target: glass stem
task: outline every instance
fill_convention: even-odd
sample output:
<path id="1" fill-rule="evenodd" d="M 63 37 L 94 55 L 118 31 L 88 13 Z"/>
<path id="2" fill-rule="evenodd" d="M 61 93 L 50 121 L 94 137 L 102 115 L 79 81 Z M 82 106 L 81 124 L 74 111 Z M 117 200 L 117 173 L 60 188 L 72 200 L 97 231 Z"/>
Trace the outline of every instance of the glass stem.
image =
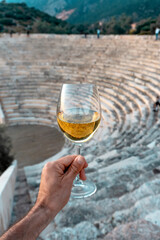
<path id="1" fill-rule="evenodd" d="M 80 151 L 81 145 L 76 144 L 76 155 L 80 155 Z"/>
<path id="2" fill-rule="evenodd" d="M 79 173 L 74 181 L 74 185 L 82 184 L 82 180 L 80 180 L 79 175 Z M 81 144 L 76 144 L 76 155 L 80 155 L 80 152 Z"/>

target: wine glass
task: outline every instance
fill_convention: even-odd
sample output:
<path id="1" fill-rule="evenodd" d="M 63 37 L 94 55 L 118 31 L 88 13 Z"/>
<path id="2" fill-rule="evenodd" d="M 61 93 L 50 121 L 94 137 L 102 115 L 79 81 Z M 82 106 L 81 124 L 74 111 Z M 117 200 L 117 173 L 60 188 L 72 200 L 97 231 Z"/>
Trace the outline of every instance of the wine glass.
<path id="1" fill-rule="evenodd" d="M 57 121 L 60 128 L 66 138 L 73 142 L 76 146 L 78 156 L 80 154 L 80 150 L 81 144 L 89 140 L 93 135 L 97 129 L 100 123 L 101 117 L 101 109 L 98 91 L 95 84 L 63 84 L 61 90 L 59 100 L 57 106 Z M 80 180 L 78 175 L 73 184 L 71 195 L 72 198 L 82 198 L 90 196 L 96 192 L 96 185 L 92 182 L 88 180 L 84 181 Z"/>

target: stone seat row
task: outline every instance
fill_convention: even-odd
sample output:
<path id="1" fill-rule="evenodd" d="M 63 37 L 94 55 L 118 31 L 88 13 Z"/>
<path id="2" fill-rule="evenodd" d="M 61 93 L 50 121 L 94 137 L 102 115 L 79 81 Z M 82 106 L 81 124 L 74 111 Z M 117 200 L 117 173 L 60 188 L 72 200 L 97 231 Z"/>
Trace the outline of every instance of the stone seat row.
<path id="1" fill-rule="evenodd" d="M 136 89 L 141 91 L 141 93 L 143 93 L 147 95 L 148 95 L 152 96 L 147 92 L 146 92 L 144 87 L 140 85 L 140 87 L 137 86 L 140 84 L 135 83 L 132 81 L 130 81 L 130 86 L 131 84 L 133 88 L 137 88 Z M 21 82 L 20 89 L 21 87 L 30 88 L 30 90 L 31 92 L 33 88 L 34 90 L 35 85 L 33 82 L 31 86 L 25 86 L 26 84 L 25 80 L 23 84 L 23 82 Z M 99 76 L 99 77 L 103 79 L 107 77 L 108 78 L 110 77 L 110 73 L 111 74 L 113 73 L 111 72 L 107 74 L 103 74 L 101 77 L 100 73 Z M 117 83 L 119 79 L 121 80 L 120 84 L 119 84 L 118 88 L 119 87 L 123 84 L 121 82 L 122 82 L 122 76 L 117 74 L 116 72 L 117 78 Z M 92 80 L 94 80 L 95 76 L 96 78 L 98 74 L 94 75 L 92 75 Z M 11 87 L 11 89 L 16 89 L 17 85 L 16 83 L 15 86 Z M 157 91 L 159 90 L 155 87 L 152 87 L 152 91 L 153 89 Z M 129 82 L 129 77 L 126 77 L 126 80 L 128 80 L 127 85 Z M 111 76 L 111 80 L 112 82 L 113 77 L 116 78 L 114 77 L 116 76 Z M 56 88 L 56 84 L 52 83 L 52 86 L 53 84 Z M 3 92 L 3 88 L 1 88 L 1 92 Z M 45 86 L 39 87 L 42 89 Z M 124 76 L 123 75 L 123 80 L 124 80 Z M 39 83 L 40 86 L 42 84 L 40 83 Z M 47 81 L 46 84 L 47 85 L 48 85 Z M 150 88 L 150 84 L 148 84 L 149 86 Z M 126 83 L 124 82 L 123 85 Z M 154 95 L 153 98 L 155 98 Z M 38 84 L 38 80 L 37 83 Z M 133 77 L 132 78 L 133 80 Z M 43 82 L 43 79 L 42 80 Z M 140 79 L 139 80 L 140 82 Z"/>
<path id="2" fill-rule="evenodd" d="M 107 60 L 108 61 L 114 60 L 114 59 L 118 61 L 119 64 L 123 64 L 124 63 L 122 62 L 127 60 L 127 66 L 131 65 L 132 63 L 134 67 L 134 64 L 140 67 L 139 65 L 138 65 L 140 61 L 137 57 L 138 54 L 136 54 L 135 58 L 130 58 L 130 56 L 122 56 L 121 59 L 116 59 L 113 52 L 113 56 L 111 60 L 108 55 L 110 54 L 110 51 L 107 55 L 107 53 L 99 57 L 94 55 L 95 53 L 90 56 L 89 54 L 86 58 L 86 56 L 80 56 L 75 57 L 72 55 L 69 57 L 67 63 L 66 63 L 66 59 L 64 59 L 64 56 L 62 59 L 55 55 L 56 57 L 54 62 L 54 60 L 50 55 L 49 59 L 47 55 L 45 59 L 38 59 L 34 60 L 33 56 L 31 56 L 31 59 L 26 62 L 25 60 L 24 62 L 24 58 L 22 55 L 22 59 L 20 58 L 13 63 L 13 59 L 10 60 L 10 63 L 8 60 L 6 65 L 5 61 L 0 67 L 19 67 L 27 68 L 30 67 L 30 68 L 37 67 L 40 69 L 40 65 L 43 69 L 43 67 L 47 68 L 48 66 L 46 65 L 52 66 L 60 64 L 60 66 L 64 66 L 67 64 L 74 65 L 80 65 L 86 63 L 84 64 L 95 62 L 95 60 L 102 61 L 102 62 Z M 152 60 L 147 58 L 148 57 L 142 57 L 141 55 L 141 59 L 143 59 L 143 64 L 141 60 L 141 64 L 144 69 L 146 68 L 144 67 L 149 68 L 152 72 L 154 70 L 150 68 L 154 65 L 154 69 L 155 69 L 157 64 L 157 69 L 158 67 L 158 58 L 156 62 L 155 61 L 155 56 L 154 59 L 154 63 L 152 63 Z M 82 60 L 83 57 L 83 62 Z"/>
<path id="3" fill-rule="evenodd" d="M 132 48 L 132 52 L 136 51 L 136 49 L 138 49 L 138 51 L 137 51 L 136 54 L 137 55 L 137 52 L 140 53 L 139 50 L 141 50 L 142 55 L 144 52 L 146 52 L 146 51 L 143 51 L 142 47 L 143 48 L 143 45 L 140 45 L 140 49 L 138 49 L 138 45 L 135 45 L 135 47 L 131 45 L 131 46 L 128 47 Z M 82 42 L 82 46 L 79 47 L 76 46 L 76 48 L 74 49 L 74 53 L 76 51 L 76 49 L 78 49 L 77 53 L 80 50 L 82 51 L 82 47 L 84 47 L 84 42 Z M 153 45 L 152 46 L 151 52 L 153 52 L 154 51 L 155 52 L 155 49 L 157 48 L 157 45 L 155 45 L 155 49 L 153 48 Z M 100 43 L 100 46 L 102 48 L 102 50 L 106 47 L 106 45 L 105 45 L 102 47 L 102 42 Z M 69 46 L 69 42 L 68 41 L 66 46 L 68 47 Z M 94 47 L 96 49 L 96 45 L 95 42 L 93 42 L 94 43 Z M 18 49 L 18 46 L 17 46 L 17 49 L 15 48 L 15 46 L 12 47 L 17 50 Z M 53 47 L 52 49 L 54 49 L 54 51 L 56 51 Z M 22 51 L 22 54 L 24 54 L 24 52 Z M 52 46 L 54 45 L 51 42 Z M 112 44 L 110 44 L 112 48 Z M 50 50 L 51 50 L 50 46 L 48 48 L 50 48 Z M 90 46 L 90 49 L 92 46 Z M 109 44 L 107 46 L 109 46 Z M 87 46 L 85 46 L 86 48 Z M 30 54 L 32 54 L 32 52 Z M 33 56 L 31 55 L 31 56 Z M 60 45 L 60 44 L 59 44 Z M 118 44 L 119 45 L 119 44 Z M 114 46 L 115 47 L 115 46 Z M 38 48 L 37 48 L 38 49 Z M 146 50 L 146 49 L 145 49 Z M 28 56 L 28 55 L 27 55 Z M 53 57 L 53 56 L 52 56 Z"/>
<path id="4" fill-rule="evenodd" d="M 128 136 L 132 135 L 132 137 L 130 141 L 131 144 L 134 139 L 138 140 L 136 139 L 140 138 L 136 136 L 139 135 L 144 135 L 146 128 L 146 119 L 139 119 L 139 117 L 137 114 L 137 113 L 125 115 L 125 119 L 123 116 L 122 118 L 122 113 L 116 112 L 118 117 L 120 118 L 114 119 L 113 117 L 113 113 L 112 113 L 114 110 L 113 103 L 112 106 L 112 112 L 107 115 L 105 121 L 105 127 L 112 129 L 112 132 L 110 132 L 111 136 L 113 135 L 114 136 L 115 131 L 119 130 L 118 131 L 118 142 L 120 142 L 124 139 L 128 138 Z M 102 100 L 102 109 L 108 108 L 108 104 L 106 107 L 104 104 L 105 98 L 100 100 Z M 152 121 L 150 120 L 151 123 L 147 123 L 150 125 L 152 125 Z M 114 123 L 114 127 L 113 125 Z"/>
<path id="5" fill-rule="evenodd" d="M 107 97 L 107 96 L 106 95 L 106 97 Z"/>
<path id="6" fill-rule="evenodd" d="M 137 61 L 137 63 L 132 61 L 133 62 L 129 62 L 125 60 L 122 61 L 122 60 L 116 64 L 114 62 L 110 63 L 107 59 L 102 60 L 104 61 L 98 62 L 97 62 L 96 66 L 96 70 L 99 71 L 104 71 L 104 73 L 107 72 L 108 69 L 112 69 L 115 68 L 115 71 L 125 73 L 123 74 L 129 75 L 133 75 L 133 73 L 141 74 L 144 76 L 148 76 L 154 79 L 157 81 L 160 81 L 159 72 L 160 72 L 160 68 L 153 67 L 149 66 L 145 67 L 144 65 L 140 65 Z"/>
<path id="7" fill-rule="evenodd" d="M 52 76 L 60 74 L 76 74 L 81 74 L 81 71 L 85 73 L 87 73 L 94 69 L 97 73 L 102 72 L 107 74 L 107 70 L 115 68 L 115 71 L 121 73 L 125 74 L 129 76 L 131 75 L 140 74 L 145 78 L 150 78 L 150 79 L 155 85 L 160 80 L 159 75 L 158 73 L 147 72 L 146 70 L 144 71 L 141 70 L 141 68 L 134 68 L 130 69 L 127 67 L 119 65 L 116 69 L 116 67 L 114 64 L 110 65 L 108 64 L 104 65 L 104 61 L 102 67 L 99 66 L 101 66 L 99 62 L 93 65 L 90 65 L 90 69 L 85 66 L 82 67 L 82 70 L 80 66 L 78 66 L 72 67 L 74 66 L 59 67 L 59 66 L 49 70 L 43 69 L 42 71 L 39 69 L 38 68 L 33 71 L 28 72 L 27 70 L 23 69 L 22 71 L 17 69 L 16 69 L 13 71 L 12 72 L 13 77 L 15 78 L 19 76 L 28 76 L 29 78 L 34 76 L 38 78 L 39 77 L 43 77 L 48 75 Z M 7 68 L 5 72 L 3 68 L 3 71 L 1 71 L 1 78 L 5 78 L 6 79 L 8 75 L 8 70 Z M 144 78 L 144 82 L 145 84 L 145 80 Z"/>
<path id="8" fill-rule="evenodd" d="M 128 70 L 128 74 L 130 71 L 133 74 L 134 71 L 138 73 L 149 75 L 154 78 L 156 78 L 155 77 L 159 79 L 159 74 L 158 76 L 159 69 L 154 69 L 154 71 L 147 71 L 143 66 L 139 66 L 139 64 L 133 65 L 133 63 L 132 62 L 127 64 L 128 63 L 124 61 L 123 63 L 121 60 L 121 64 L 119 61 L 118 66 L 117 68 L 116 65 L 117 64 L 112 63 L 111 66 L 112 67 L 114 66 L 117 71 L 119 71 L 122 69 L 125 73 L 125 68 L 127 73 Z M 68 65 L 63 64 L 62 66 L 54 66 L 53 70 L 53 74 L 55 70 L 62 72 L 64 71 L 62 70 L 69 70 L 71 71 L 73 66 L 68 63 L 66 64 Z M 46 69 L 44 66 L 41 70 L 41 68 L 36 66 L 37 67 L 33 68 L 34 64 L 31 68 L 33 69 L 33 71 L 30 69 L 32 73 L 40 74 L 44 72 L 49 69 L 48 65 Z M 13 73 L 15 72 L 17 75 L 17 72 L 26 74 L 30 75 L 29 74 L 26 69 L 25 71 L 25 67 L 22 63 L 21 69 L 24 69 L 22 70 L 18 70 L 18 68 L 12 70 L 12 74 Z M 102 70 L 109 67 L 109 65 L 108 60 L 101 60 L 102 64 L 103 64 L 101 68 Z M 89 67 L 97 67 L 97 71 L 101 65 L 100 66 L 100 61 L 97 62 L 93 64 L 95 65 L 90 64 Z M 5 72 L 5 68 L 2 69 L 1 74 L 7 74 L 9 69 L 9 67 L 7 67 Z M 82 67 L 87 68 L 84 63 L 84 62 L 81 61 Z M 74 63 L 74 67 L 80 67 L 75 64 L 75 61 Z M 82 69 L 78 69 L 79 71 Z M 158 71 L 157 73 L 156 75 L 156 71 Z M 141 69 L 144 68 L 144 70 Z M 106 61 L 106 66 L 105 64 Z M 51 66 L 49 67 L 51 68 Z M 49 70 L 51 71 L 51 69 Z M 74 68 L 73 69 L 74 71 Z"/>
<path id="9" fill-rule="evenodd" d="M 35 116 L 37 116 L 37 114 L 43 116 L 43 113 L 49 120 L 51 112 L 49 110 L 49 115 L 46 114 L 48 114 L 46 109 L 46 112 L 44 108 L 41 112 L 41 108 L 42 108 L 40 105 L 38 110 L 38 104 L 36 109 L 34 108 L 29 109 L 29 107 L 27 111 L 23 111 L 25 110 L 22 108 L 20 109 L 18 114 L 23 114 L 21 115 L 26 117 L 26 121 L 29 114 L 32 115 L 33 114 Z M 126 131 L 127 127 L 128 127 L 130 126 L 126 124 L 127 123 L 123 122 L 122 125 L 125 130 L 124 132 Z M 14 118 L 15 116 L 17 117 L 15 113 L 12 114 L 11 112 L 10 116 L 11 120 L 14 114 L 15 114 Z M 28 114 L 28 112 L 29 112 L 31 113 Z M 130 125 L 131 126 L 133 127 L 133 125 Z M 134 130 L 133 133 L 134 135 Z M 44 109 L 44 113 L 43 111 Z M 121 115 L 120 113 L 119 115 Z M 125 135 L 124 137 L 126 137 Z M 119 123 L 120 125 L 120 122 Z M 128 135 L 128 132 L 127 133 Z"/>
<path id="10" fill-rule="evenodd" d="M 141 118 L 142 126 L 144 126 L 148 128 L 152 127 L 153 122 L 154 120 L 152 112 L 152 108 L 150 109 L 149 107 L 148 111 L 146 108 L 144 104 L 144 106 L 145 114 L 144 112 L 140 115 L 142 115 Z M 104 99 L 106 99 L 110 98 L 109 94 L 108 93 L 105 97 L 104 95 Z M 144 108 L 140 107 L 141 110 Z M 133 112 L 134 112 L 137 110 L 135 109 Z M 103 95 L 102 93 L 101 91 L 101 95 Z M 135 120 L 134 118 L 133 123 Z M 146 109 L 147 111 L 146 113 Z M 122 93 L 123 95 L 123 92 Z"/>
<path id="11" fill-rule="evenodd" d="M 46 84 L 41 85 L 41 82 L 39 85 L 37 90 L 36 87 L 37 84 L 34 85 L 32 82 L 32 85 L 25 85 L 25 82 L 24 80 L 24 85 L 23 83 L 19 86 L 17 85 L 13 88 L 12 86 L 12 96 L 14 96 L 18 98 L 20 97 L 20 98 L 24 97 L 22 95 L 24 94 L 26 96 L 32 94 L 34 95 L 34 93 L 38 95 L 39 94 L 43 92 L 44 89 L 44 98 L 46 94 L 50 99 L 50 94 L 52 94 L 51 97 L 53 97 L 58 92 L 60 88 L 59 89 L 60 84 L 57 89 L 53 89 L 56 88 L 56 84 L 51 84 L 46 82 Z M 132 81 L 131 83 L 131 87 L 127 85 L 126 87 L 125 84 L 117 83 L 117 79 L 113 80 L 113 76 L 111 80 L 105 80 L 105 82 L 103 78 L 103 82 L 105 86 L 105 83 L 107 87 L 109 92 L 109 85 L 106 84 L 110 84 L 110 88 L 113 95 L 115 96 L 124 89 L 129 87 L 131 92 L 133 91 L 133 94 L 135 91 L 135 95 L 137 94 L 138 96 L 138 91 L 140 91 L 141 95 L 139 95 L 139 100 L 140 98 L 141 102 L 147 104 L 148 99 L 145 100 L 146 97 L 151 94 L 148 93 L 144 98 L 142 93 L 146 91 L 142 88 L 137 88 L 137 83 L 136 86 L 136 91 L 135 89 L 134 91 L 135 87 Z M 5 87 L 1 89 L 1 95 L 4 96 L 7 91 L 7 87 L 6 89 Z M 116 90 L 116 86 L 117 88 L 117 93 L 114 92 L 114 94 L 112 89 Z M 100 82 L 98 84 L 99 86 L 103 85 L 100 80 Z M 123 97 L 125 102 L 126 98 L 126 97 L 122 95 L 122 99 Z M 9 90 L 8 92 L 8 98 L 9 96 Z M 48 92 L 47 93 L 47 89 L 48 87 Z M 52 87 L 52 89 L 50 88 L 49 87 Z M 6 93 L 6 98 L 7 96 L 7 94 Z M 93 80 L 94 79 L 90 80 L 93 81 Z M 17 86 L 18 88 L 18 89 L 16 88 Z M 115 89 L 114 87 L 115 85 Z M 21 92 L 22 94 L 20 94 Z"/>
<path id="12" fill-rule="evenodd" d="M 48 105 L 47 105 L 45 110 L 45 105 L 43 109 L 41 103 L 38 107 L 37 101 L 35 104 L 32 100 L 33 103 L 31 105 L 31 100 L 28 104 L 28 106 L 26 106 L 22 104 L 22 106 L 19 110 L 17 109 L 16 109 L 17 113 L 15 112 L 15 108 L 12 102 L 12 107 L 14 109 L 13 113 L 10 108 L 9 106 L 8 113 L 7 115 L 9 116 L 10 122 L 13 122 L 13 118 L 18 119 L 18 115 L 19 117 L 20 115 L 26 117 L 26 121 L 28 117 L 33 114 L 33 116 L 37 117 L 38 114 L 38 118 L 41 114 L 41 116 L 45 115 L 45 118 L 46 116 L 48 120 L 50 118 L 51 110 L 48 110 L 48 108 L 50 109 Z M 127 128 L 125 123 L 123 121 L 122 124 L 123 128 Z M 53 110 L 52 114 L 55 114 L 55 112 L 53 109 L 52 112 Z M 119 116 L 121 116 L 122 115 L 120 111 Z M 49 115 L 47 115 L 47 110 L 49 113 Z M 19 107 L 17 106 L 16 106 L 16 108 Z M 124 120 L 123 117 L 122 120 Z M 27 100 L 26 103 L 27 105 Z"/>
<path id="13" fill-rule="evenodd" d="M 14 82 L 13 87 L 11 87 L 12 83 L 10 81 L 8 88 L 9 90 L 5 89 L 5 84 L 1 91 L 3 97 L 8 98 L 11 92 L 13 96 L 17 96 L 18 102 L 22 98 L 22 94 L 26 98 L 36 95 L 36 84 L 39 86 L 37 98 L 40 90 L 43 95 L 44 99 L 46 98 L 45 89 L 47 92 L 48 79 L 48 75 L 54 75 L 54 77 L 50 80 L 54 82 L 54 89 L 57 85 L 56 79 L 62 83 L 65 82 L 83 82 L 87 81 L 96 82 L 103 88 L 104 87 L 101 83 L 103 78 L 106 87 L 105 91 L 107 94 L 102 93 L 103 99 L 107 99 L 111 101 L 115 108 L 112 112 L 113 116 L 117 114 L 119 121 L 121 121 L 119 129 L 123 132 L 127 129 L 129 124 L 123 124 L 127 115 L 135 111 L 139 112 L 139 118 L 142 123 L 145 121 L 149 123 L 147 124 L 151 126 L 151 121 L 147 121 L 151 108 L 151 103 L 154 99 L 156 94 L 158 94 L 157 85 L 159 82 L 159 76 L 152 71 L 150 71 L 151 67 L 149 67 L 149 58 L 144 59 L 145 66 L 142 70 L 143 63 L 138 69 L 138 64 L 136 61 L 137 54 L 141 54 L 141 58 L 144 58 L 143 49 L 148 48 L 146 43 L 143 48 L 137 41 L 135 45 L 133 39 L 131 42 L 129 53 L 131 53 L 131 61 L 127 61 L 126 53 L 121 55 L 121 59 L 116 55 L 111 58 L 113 60 L 108 62 L 108 57 L 110 53 L 120 51 L 116 46 L 117 45 L 123 46 L 124 39 L 117 44 L 116 39 L 109 38 L 110 42 L 107 42 L 108 38 L 98 43 L 94 38 L 89 45 L 84 46 L 84 39 L 73 41 L 76 46 L 75 48 L 70 48 L 68 43 L 64 41 L 64 45 L 63 49 L 65 57 L 67 52 L 71 53 L 66 64 L 63 55 L 60 55 L 60 60 L 56 61 L 53 72 L 51 69 L 57 54 L 62 53 L 62 50 L 52 51 L 55 52 L 54 60 L 50 59 L 47 65 L 43 66 L 44 61 L 48 57 L 47 53 L 34 68 L 34 64 L 27 62 L 27 58 L 33 57 L 34 51 L 28 52 L 24 49 L 28 49 L 30 43 L 35 44 L 34 40 L 25 46 L 23 40 L 21 43 L 23 47 L 22 55 L 20 51 L 19 51 L 21 58 L 16 62 L 15 60 L 15 66 L 12 70 Z M 26 69 L 30 64 L 31 72 L 28 76 L 29 82 L 23 75 L 27 72 Z M 95 60 L 91 59 L 88 65 L 83 64 L 95 54 Z M 7 67 L 6 70 L 13 65 L 13 59 L 9 59 L 10 63 Z M 119 62 L 118 67 L 114 64 L 116 57 Z M 21 81 L 21 85 L 15 84 L 17 82 L 16 77 Z M 52 93 L 54 92 L 50 91 L 47 94 L 49 100 Z M 25 54 L 26 58 L 24 61 L 20 62 L 23 55 Z M 154 59 L 153 64 L 156 64 L 157 70 L 158 72 L 158 65 Z M 8 43 L 12 50 L 12 40 Z M 146 83 L 148 90 L 150 87 L 151 91 L 146 92 Z M 38 47 L 41 43 L 38 43 L 35 51 L 38 51 Z M 135 52 L 133 46 L 138 46 Z M 145 114 L 141 111 L 145 107 Z M 45 51 L 39 51 L 42 55 Z M 109 88 L 113 90 L 115 94 L 113 94 Z M 152 47 L 153 56 L 155 51 Z M 57 41 L 54 46 L 58 46 Z M 16 51 L 18 50 L 19 46 L 17 45 Z M 151 51 L 150 46 L 147 51 Z M 87 54 L 85 54 L 85 50 L 88 50 Z M 102 54 L 105 48 L 105 54 Z M 99 50 L 99 56 L 96 55 Z M 45 87 L 40 84 L 44 83 Z M 22 87 L 26 89 L 22 91 Z M 158 45 L 154 44 L 155 48 Z M 58 61 L 60 63 L 57 67 Z M 92 48 L 95 51 L 91 51 Z M 110 83 L 108 80 L 110 78 Z M 25 71 L 23 68 L 24 65 Z M 50 56 L 51 59 L 52 54 Z"/>
<path id="14" fill-rule="evenodd" d="M 129 62 L 124 62 L 123 64 L 122 60 L 120 64 L 119 62 L 117 69 L 116 66 L 117 65 L 111 64 L 111 67 L 115 66 L 116 71 L 120 71 L 125 72 L 125 68 L 126 70 L 126 74 L 128 71 L 128 75 L 131 74 L 133 74 L 133 72 L 140 73 L 144 75 L 146 75 L 152 77 L 154 80 L 155 78 L 159 79 L 159 75 L 155 73 L 156 71 L 156 69 L 153 70 L 155 71 L 147 71 L 146 69 L 142 70 L 143 65 L 139 67 L 138 63 L 137 63 L 134 68 L 133 61 L 131 63 Z M 68 71 L 66 70 L 71 71 L 75 69 L 73 68 L 72 70 L 72 66 L 67 66 L 66 64 L 66 67 L 62 66 L 59 66 L 59 72 Z M 107 65 L 103 64 L 105 63 L 105 60 L 102 61 L 103 66 L 102 70 L 109 67 L 108 63 L 106 62 Z M 33 74 L 40 74 L 41 72 L 40 67 L 38 70 L 38 67 L 36 72 L 34 68 Z M 100 64 L 100 62 L 97 62 L 96 65 L 94 63 L 94 67 L 96 66 L 97 70 L 99 68 Z M 24 70 L 24 66 L 22 65 L 23 70 L 22 73 L 26 74 L 25 73 L 25 71 L 28 75 L 27 71 Z M 53 69 L 53 72 L 50 73 L 55 73 L 56 69 L 57 71 L 57 66 L 55 66 L 55 69 Z M 42 73 L 45 72 L 45 68 L 42 68 Z M 18 69 L 15 69 L 15 73 L 17 74 Z M 7 74 L 8 72 L 8 68 L 6 72 Z M 83 66 L 85 65 L 83 62 Z M 81 66 L 77 66 L 75 67 L 79 67 Z M 130 68 L 129 66 L 131 66 L 131 70 Z M 82 69 L 78 69 L 79 71 Z M 159 71 L 158 68 L 157 71 Z M 2 73 L 4 71 L 3 69 Z M 90 67 L 92 66 L 91 64 Z M 32 70 L 31 73 L 32 75 Z M 19 72 L 21 73 L 21 71 Z M 47 68 L 48 70 L 48 67 Z"/>

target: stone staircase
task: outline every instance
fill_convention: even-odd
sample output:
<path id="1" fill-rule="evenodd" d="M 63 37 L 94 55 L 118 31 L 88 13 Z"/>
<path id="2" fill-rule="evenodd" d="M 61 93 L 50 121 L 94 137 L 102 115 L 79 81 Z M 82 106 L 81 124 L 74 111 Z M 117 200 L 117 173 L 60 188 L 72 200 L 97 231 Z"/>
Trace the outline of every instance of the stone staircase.
<path id="1" fill-rule="evenodd" d="M 89 164 L 87 171 L 87 177 L 97 184 L 97 193 L 90 198 L 79 200 L 70 200 L 67 206 L 59 213 L 55 219 L 44 231 L 41 235 L 41 239 L 50 240 L 55 239 L 59 240 L 68 239 L 119 239 L 117 238 L 109 238 L 116 229 L 120 229 L 121 225 L 126 227 L 133 222 L 137 223 L 143 221 L 148 221 L 152 224 L 156 224 L 158 229 L 160 228 L 160 218 L 158 217 L 160 202 L 160 113 L 153 113 L 153 104 L 157 95 L 160 95 L 160 53 L 159 42 L 154 40 L 154 36 L 103 36 L 97 40 L 95 35 L 85 39 L 81 36 L 39 35 L 33 35 L 29 38 L 16 36 L 10 38 L 4 35 L 0 40 L 0 96 L 8 125 L 27 124 L 37 124 L 51 126 L 57 126 L 56 119 L 56 107 L 59 91 L 63 83 L 98 83 L 102 108 L 102 123 L 94 138 L 83 146 L 82 153 L 86 158 Z M 27 187 L 32 205 L 35 202 L 40 182 L 40 175 L 44 162 L 24 169 Z M 69 145 L 59 153 L 46 161 L 54 160 L 60 157 L 74 152 L 73 146 Z"/>

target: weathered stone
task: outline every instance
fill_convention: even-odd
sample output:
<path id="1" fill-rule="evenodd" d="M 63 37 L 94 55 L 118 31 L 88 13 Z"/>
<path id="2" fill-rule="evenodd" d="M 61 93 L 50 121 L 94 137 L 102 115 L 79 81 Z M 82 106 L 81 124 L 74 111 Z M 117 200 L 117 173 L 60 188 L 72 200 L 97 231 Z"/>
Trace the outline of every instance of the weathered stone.
<path id="1" fill-rule="evenodd" d="M 113 217 L 113 225 L 116 226 L 119 224 L 125 223 L 129 221 L 133 221 L 140 218 L 140 217 L 143 218 L 150 213 L 155 211 L 159 209 L 160 199 L 160 194 L 155 195 L 151 196 L 142 199 L 136 202 L 134 206 L 130 208 L 120 211 L 115 212 L 112 217 Z"/>
<path id="2" fill-rule="evenodd" d="M 149 213 L 146 217 L 145 215 L 145 220 L 146 220 L 154 224 L 159 226 L 160 228 L 160 210 L 159 210 Z"/>
<path id="3" fill-rule="evenodd" d="M 136 222 L 132 222 L 125 225 L 121 225 L 116 228 L 110 233 L 103 238 L 103 240 L 159 240 L 160 238 L 160 227 L 156 226 L 151 223 L 144 220 L 140 220 Z"/>
<path id="4" fill-rule="evenodd" d="M 78 240 L 77 238 L 76 231 L 74 229 L 70 228 L 62 228 L 61 232 L 56 232 L 58 231 L 52 232 L 53 233 L 47 235 L 45 239 L 48 240 Z"/>
<path id="5" fill-rule="evenodd" d="M 98 218 L 102 215 L 101 214 L 98 210 L 99 209 L 93 208 L 93 205 L 94 207 L 93 202 L 90 207 L 88 207 L 89 203 L 87 206 L 82 204 L 74 204 L 74 202 L 69 204 L 72 205 L 67 207 L 56 217 L 56 219 L 55 220 L 57 225 L 62 227 L 66 227 L 73 226 L 85 221 L 89 221 L 92 219 Z"/>
<path id="6" fill-rule="evenodd" d="M 86 240 L 90 240 L 97 239 L 98 234 L 98 230 L 97 229 L 94 225 L 89 222 L 85 222 L 87 221 L 83 222 L 82 222 L 75 226 L 75 230 L 77 235 L 77 240 L 82 240 L 80 239 Z"/>
<path id="7" fill-rule="evenodd" d="M 98 235 L 98 231 L 96 227 L 92 224 L 89 222 L 85 221 L 78 224 L 73 228 L 63 228 L 59 231 L 54 231 L 50 234 L 47 235 L 45 239 L 48 240 L 82 240 L 80 239 L 87 240 L 91 240 L 95 239 L 96 240 Z"/>

